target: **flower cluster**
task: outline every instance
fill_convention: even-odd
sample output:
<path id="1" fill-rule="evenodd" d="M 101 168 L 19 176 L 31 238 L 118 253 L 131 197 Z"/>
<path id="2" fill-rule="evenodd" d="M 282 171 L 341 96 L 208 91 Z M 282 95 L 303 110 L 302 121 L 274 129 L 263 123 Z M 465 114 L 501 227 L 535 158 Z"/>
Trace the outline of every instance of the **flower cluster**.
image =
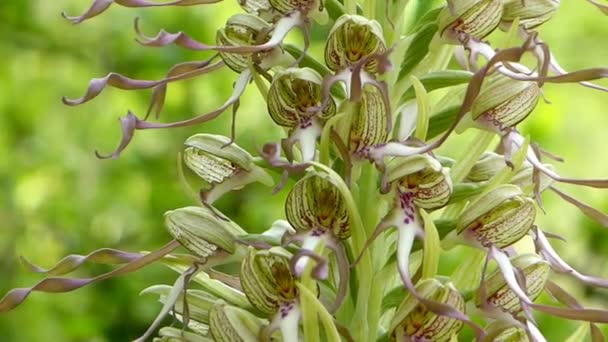
<path id="1" fill-rule="evenodd" d="M 49 271 L 28 263 L 32 270 L 51 276 L 31 287 L 12 290 L 0 302 L 0 313 L 20 305 L 32 291 L 65 292 L 160 261 L 180 274 L 174 284 L 153 286 L 143 291 L 158 295 L 163 306 L 141 342 L 158 333 L 158 341 L 300 341 L 343 341 L 450 341 L 469 328 L 479 341 L 545 341 L 533 313 L 540 312 L 569 320 L 588 321 L 593 342 L 605 340 L 595 323 L 608 323 L 608 310 L 586 308 L 550 279 L 560 272 L 591 286 L 608 288 L 608 280 L 575 271 L 553 249 L 548 239 L 559 237 L 534 225 L 537 212 L 542 209 L 541 194 L 549 189 L 607 228 L 608 216 L 559 190 L 560 182 L 596 188 L 608 188 L 608 180 L 563 178 L 542 157 L 559 160 L 519 133 L 516 126 L 534 111 L 545 83 L 575 83 L 601 91 L 608 90 L 588 81 L 608 77 L 608 69 L 598 68 L 565 72 L 535 30 L 559 10 L 559 0 L 449 0 L 437 9 L 418 1 L 294 0 L 239 0 L 243 12 L 232 15 L 217 32 L 215 43 L 201 43 L 185 33 L 161 31 L 154 37 L 143 34 L 138 21 L 134 24 L 140 45 L 155 47 L 176 45 L 193 50 L 217 52 L 210 60 L 186 62 L 173 66 L 162 80 L 137 80 L 113 73 L 91 81 L 83 98 L 63 100 L 68 106 L 89 102 L 109 86 L 127 90 L 154 89 L 148 113 L 142 117 L 130 112 L 121 120 L 123 136 L 116 150 L 99 158 L 117 158 L 131 142 L 136 131 L 204 124 L 231 108 L 235 117 L 244 89 L 255 85 L 264 98 L 270 119 L 286 129 L 283 141 L 266 143 L 255 156 L 238 146 L 233 137 L 201 133 L 187 139 L 181 156 L 183 171 L 202 178 L 206 186 L 196 192 L 200 205 L 165 212 L 165 225 L 173 240 L 159 250 L 139 254 L 103 248 L 85 256 L 70 255 Z M 183 121 L 164 123 L 154 122 L 149 115 L 161 113 L 168 84 L 212 73 L 226 66 L 236 73 L 233 92 L 219 108 Z M 263 234 L 249 233 L 213 206 L 216 200 L 255 181 L 288 193 L 284 211 Z M 205 5 L 221 0 L 178 0 L 162 3 L 144 0 L 96 0 L 82 16 L 65 17 L 76 24 L 99 15 L 113 3 L 129 7 Z M 452 134 L 477 134 L 458 161 L 440 155 L 438 150 Z M 451 274 L 438 275 L 438 265 L 443 251 L 458 245 L 473 247 Z M 60 278 L 87 262 L 124 264 L 113 271 L 93 278 Z M 327 32 L 323 57 L 308 53 L 312 26 Z M 305 42 L 301 48 L 282 42 L 291 31 L 300 30 Z M 506 36 L 515 46 L 496 46 L 483 39 L 492 34 Z M 169 313 L 182 325 L 157 329 Z M 550 305 L 535 302 L 544 290 L 557 301 Z M 419 16 L 405 20 L 407 6 L 419 6 Z M 534 242 L 534 249 L 516 244 L 526 237 Z M 607 6 L 589 1 L 605 13 Z M 185 248 L 189 254 L 173 253 L 179 247 Z"/>

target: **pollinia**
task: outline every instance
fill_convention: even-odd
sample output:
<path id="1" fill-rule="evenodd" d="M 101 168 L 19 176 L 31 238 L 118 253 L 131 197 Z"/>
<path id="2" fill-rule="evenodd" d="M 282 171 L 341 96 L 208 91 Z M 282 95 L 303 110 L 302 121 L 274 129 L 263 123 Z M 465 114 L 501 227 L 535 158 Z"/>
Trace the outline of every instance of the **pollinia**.
<path id="1" fill-rule="evenodd" d="M 156 285 L 143 292 L 157 294 L 162 304 L 157 318 L 139 340 L 172 341 L 343 341 L 452 341 L 467 335 L 481 341 L 543 341 L 546 328 L 535 321 L 537 312 L 587 324 L 593 341 L 605 341 L 596 324 L 608 323 L 608 309 L 584 307 L 551 279 L 559 273 L 590 286 L 608 288 L 608 280 L 578 272 L 557 254 L 549 240 L 552 236 L 534 223 L 542 208 L 541 195 L 552 191 L 606 228 L 608 216 L 559 190 L 560 182 L 594 188 L 608 188 L 608 180 L 570 178 L 559 175 L 559 168 L 540 159 L 548 154 L 516 128 L 534 112 L 546 83 L 574 83 L 600 91 L 607 90 L 589 81 L 608 77 L 608 68 L 594 68 L 565 73 L 536 30 L 559 10 L 559 0 L 405 0 L 383 1 L 353 0 L 223 0 L 237 2 L 243 10 L 228 17 L 212 42 L 199 42 L 188 33 L 160 31 L 155 37 L 144 34 L 143 23 L 135 21 L 136 38 L 142 46 L 216 52 L 208 61 L 186 61 L 171 68 L 161 80 L 140 80 L 113 73 L 92 80 L 81 98 L 64 98 L 65 105 L 76 106 L 92 100 L 109 86 L 126 90 L 152 89 L 150 108 L 143 116 L 129 111 L 121 120 L 122 138 L 114 152 L 97 157 L 117 159 L 135 139 L 135 131 L 198 125 L 204 132 L 206 123 L 231 110 L 237 123 L 241 96 L 247 87 L 257 87 L 266 104 L 257 120 L 269 120 L 284 128 L 282 141 L 269 141 L 251 153 L 237 145 L 243 137 L 223 136 L 202 132 L 187 139 L 180 158 L 185 168 L 205 184 L 195 195 L 198 205 L 167 211 L 164 217 L 169 243 L 147 254 L 105 249 L 65 258 L 49 271 L 28 263 L 32 270 L 49 276 L 32 287 L 13 289 L 0 300 L 0 313 L 15 309 L 33 292 L 67 292 L 110 277 L 126 274 L 158 261 L 180 274 L 171 285 Z M 167 88 L 172 83 L 206 75 L 227 68 L 235 73 L 233 90 L 219 108 L 181 121 L 160 123 L 152 118 L 162 111 Z M 246 230 L 212 205 L 217 199 L 256 182 L 287 193 L 285 208 L 262 234 Z M 148 0 L 95 0 L 81 16 L 64 16 L 75 24 L 95 18 L 112 5 L 131 7 L 208 5 L 222 0 L 180 0 L 161 2 Z M 454 134 L 476 134 L 471 146 L 462 146 L 462 156 L 455 160 L 442 156 L 440 147 Z M 459 245 L 472 247 L 456 269 L 439 275 L 438 266 L 445 251 Z M 118 264 L 113 271 L 90 278 L 62 278 L 87 262 Z M 313 27 L 325 37 L 323 54 L 315 55 L 309 51 Z M 292 31 L 300 31 L 304 39 L 300 47 L 283 42 Z M 545 291 L 558 301 L 547 305 L 536 300 Z M 175 317 L 177 325 L 159 327 L 167 315 Z M 607 7 L 593 0 L 592 4 L 605 13 Z M 493 40 L 513 42 L 508 46 L 496 45 Z M 180 247 L 188 254 L 174 253 Z"/>

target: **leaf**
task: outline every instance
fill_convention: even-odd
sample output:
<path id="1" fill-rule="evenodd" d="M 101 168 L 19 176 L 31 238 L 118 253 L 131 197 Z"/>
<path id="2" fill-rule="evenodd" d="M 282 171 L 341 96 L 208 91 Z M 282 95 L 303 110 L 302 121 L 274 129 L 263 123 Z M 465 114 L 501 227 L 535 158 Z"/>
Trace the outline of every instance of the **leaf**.
<path id="1" fill-rule="evenodd" d="M 298 282 L 296 284 L 300 292 L 301 301 L 304 302 L 312 303 L 315 309 L 318 314 L 324 329 L 327 341 L 332 342 L 340 342 L 341 340 L 340 336 L 334 323 L 332 317 L 326 309 L 319 301 L 313 293 L 305 286 Z"/>
<path id="2" fill-rule="evenodd" d="M 409 75 L 416 65 L 428 54 L 430 43 L 438 28 L 435 23 L 430 23 L 421 27 L 420 29 L 415 35 L 408 49 L 400 66 L 400 70 L 398 76 L 398 81 Z"/>
<path id="3" fill-rule="evenodd" d="M 430 216 L 426 211 L 421 209 L 420 212 L 424 222 L 424 241 L 423 256 L 422 275 L 422 279 L 434 278 L 437 273 L 441 251 L 441 248 L 439 234 Z"/>
<path id="4" fill-rule="evenodd" d="M 427 135 L 427 139 L 431 139 L 438 136 L 444 132 L 452 126 L 457 117 L 460 108 L 460 104 L 446 108 L 441 111 L 431 115 L 429 121 L 429 125 Z"/>
<path id="5" fill-rule="evenodd" d="M 426 90 L 428 92 L 469 82 L 473 74 L 469 71 L 457 70 L 444 70 L 440 71 L 431 72 L 420 77 L 419 81 Z M 416 97 L 416 92 L 415 87 L 411 87 L 401 96 L 401 101 L 405 102 Z"/>
<path id="6" fill-rule="evenodd" d="M 428 129 L 429 123 L 430 101 L 426 90 L 423 84 L 414 76 L 410 76 L 410 80 L 415 90 L 418 112 L 416 126 L 415 137 L 421 141 L 425 141 Z"/>
<path id="7" fill-rule="evenodd" d="M 583 341 L 586 335 L 587 329 L 587 324 L 581 324 L 570 336 L 569 335 L 565 341 L 566 342 L 576 342 Z"/>

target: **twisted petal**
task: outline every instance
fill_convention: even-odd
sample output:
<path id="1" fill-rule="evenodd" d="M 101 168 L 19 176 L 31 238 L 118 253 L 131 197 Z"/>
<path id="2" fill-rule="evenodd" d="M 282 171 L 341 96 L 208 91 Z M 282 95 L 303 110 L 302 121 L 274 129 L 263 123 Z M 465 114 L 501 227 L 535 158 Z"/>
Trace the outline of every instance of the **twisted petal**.
<path id="1" fill-rule="evenodd" d="M 62 16 L 74 24 L 78 24 L 86 20 L 94 17 L 102 13 L 110 7 L 114 3 L 121 6 L 128 7 L 150 7 L 173 6 L 191 6 L 216 3 L 223 0 L 176 0 L 165 2 L 161 2 L 145 0 L 95 0 L 86 12 L 79 16 L 69 16 L 64 12 L 62 12 Z"/>
<path id="2" fill-rule="evenodd" d="M 287 34 L 293 29 L 297 27 L 302 31 L 305 45 L 304 50 L 306 51 L 309 45 L 308 29 L 306 25 L 306 17 L 298 11 L 287 14 L 278 21 L 274 28 L 273 33 L 269 40 L 265 43 L 257 45 L 245 46 L 217 46 L 204 44 L 192 38 L 184 32 L 170 33 L 162 29 L 155 37 L 148 37 L 143 34 L 139 27 L 139 20 L 135 20 L 135 29 L 138 36 L 138 42 L 143 45 L 159 47 L 174 44 L 191 50 L 202 51 L 215 51 L 235 53 L 251 53 L 269 50 L 278 46 L 282 43 Z"/>
<path id="3" fill-rule="evenodd" d="M 93 251 L 87 255 L 81 255 L 75 254 L 66 256 L 50 269 L 45 269 L 31 263 L 25 257 L 21 256 L 20 259 L 25 266 L 33 272 L 56 276 L 69 273 L 77 269 L 86 262 L 90 262 L 100 264 L 121 264 L 129 262 L 141 257 L 141 255 L 137 253 L 133 253 L 109 248 L 104 248 Z"/>
<path id="4" fill-rule="evenodd" d="M 550 189 L 560 196 L 564 200 L 574 205 L 578 208 L 588 217 L 592 219 L 601 224 L 604 228 L 608 228 L 608 215 L 580 201 L 575 198 L 570 196 L 554 187 L 550 187 Z"/>
<path id="5" fill-rule="evenodd" d="M 132 139 L 136 130 L 168 128 L 177 127 L 184 127 L 206 122 L 214 119 L 224 112 L 229 107 L 237 103 L 251 78 L 251 74 L 249 70 L 245 70 L 241 74 L 236 82 L 232 95 L 222 106 L 208 113 L 202 114 L 190 119 L 171 123 L 154 123 L 139 119 L 136 115 L 129 111 L 126 117 L 120 118 L 122 133 L 122 139 L 115 151 L 108 155 L 102 155 L 96 151 L 97 158 L 104 159 L 110 158 L 114 159 L 118 158 L 120 154 L 128 145 Z"/>
<path id="6" fill-rule="evenodd" d="M 593 286 L 605 288 L 608 288 L 608 279 L 607 279 L 585 275 L 580 273 L 565 262 L 557 253 L 553 248 L 542 231 L 539 229 L 535 229 L 535 242 L 537 250 L 542 254 L 556 272 L 561 273 L 568 274 L 578 279 L 584 283 Z"/>
<path id="7" fill-rule="evenodd" d="M 108 86 L 124 90 L 134 90 L 154 88 L 160 86 L 164 86 L 168 83 L 186 79 L 194 77 L 217 70 L 223 66 L 223 62 L 219 62 L 210 64 L 214 58 L 209 59 L 211 60 L 193 62 L 181 63 L 174 66 L 169 72 L 166 78 L 157 81 L 132 79 L 117 73 L 110 73 L 105 77 L 92 79 L 84 96 L 76 99 L 62 98 L 63 103 L 70 106 L 76 106 L 88 102 L 96 97 Z M 158 105 L 160 94 L 156 94 L 160 91 L 155 89 L 152 102 Z M 164 89 L 161 94 L 163 99 L 160 105 L 161 108 L 164 101 Z"/>
<path id="8" fill-rule="evenodd" d="M 33 286 L 28 288 L 17 288 L 10 291 L 0 300 L 0 313 L 9 311 L 19 305 L 34 291 L 43 292 L 56 293 L 69 292 L 80 288 L 92 283 L 133 272 L 155 261 L 160 259 L 178 247 L 179 243 L 173 240 L 169 243 L 157 250 L 133 260 L 113 271 L 90 278 L 59 278 L 53 277 L 44 279 Z"/>
<path id="9" fill-rule="evenodd" d="M 540 161 L 533 149 L 529 147 L 526 155 L 527 161 L 531 163 L 535 169 L 541 172 L 557 182 L 586 186 L 596 188 L 608 188 L 608 179 L 578 179 L 562 177 L 549 168 Z M 517 148 L 521 148 L 523 146 L 524 138 L 520 134 L 515 131 L 508 135 L 512 142 Z"/>
<path id="10" fill-rule="evenodd" d="M 559 286 L 552 281 L 548 281 L 545 286 L 545 288 L 548 292 L 552 296 L 560 302 L 566 305 L 571 308 L 583 309 L 582 305 L 579 304 L 576 298 L 572 297 L 569 293 Z M 606 340 L 601 330 L 594 324 L 590 322 L 590 334 L 593 342 L 601 342 Z"/>

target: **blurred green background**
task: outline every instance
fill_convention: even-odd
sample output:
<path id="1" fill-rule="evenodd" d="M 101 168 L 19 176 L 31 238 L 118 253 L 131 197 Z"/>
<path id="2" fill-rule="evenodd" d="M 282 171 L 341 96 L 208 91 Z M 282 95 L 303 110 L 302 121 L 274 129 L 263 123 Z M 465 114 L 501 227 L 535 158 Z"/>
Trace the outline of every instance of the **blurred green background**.
<path id="1" fill-rule="evenodd" d="M 115 6 L 102 16 L 73 27 L 59 13 L 80 14 L 90 5 L 88 0 L 0 1 L 0 157 L 0 296 L 13 287 L 28 286 L 40 278 L 19 266 L 19 254 L 46 268 L 68 253 L 85 254 L 102 246 L 136 251 L 157 248 L 170 238 L 163 228 L 162 215 L 166 210 L 192 204 L 177 180 L 175 159 L 184 139 L 198 131 L 229 133 L 229 115 L 197 128 L 140 132 L 119 160 L 97 160 L 92 151 L 111 152 L 119 138 L 118 118 L 129 109 L 144 114 L 150 91 L 129 92 L 110 89 L 91 102 L 79 107 L 65 107 L 60 100 L 62 96 L 81 97 L 90 79 L 114 71 L 137 78 L 160 79 L 171 65 L 184 61 L 205 59 L 210 54 L 190 52 L 173 46 L 164 49 L 144 48 L 133 41 L 132 19 L 140 15 L 145 33 L 154 34 L 161 26 L 170 31 L 184 30 L 205 41 L 214 41 L 215 31 L 230 14 L 239 11 L 235 1 L 208 6 L 138 10 Z M 156 265 L 126 277 L 114 279 L 66 294 L 34 294 L 17 310 L 0 316 L 0 341 L 127 341 L 141 335 L 160 309 L 154 297 L 138 297 L 139 290 L 156 283 L 172 283 L 176 275 Z M 575 85 L 546 85 L 545 94 L 552 104 L 541 104 L 521 128 L 545 148 L 567 159 L 557 168 L 562 175 L 593 178 L 608 178 L 606 139 L 608 124 L 608 95 Z M 571 70 L 594 66 L 608 66 L 608 19 L 582 0 L 565 2 L 555 18 L 541 29 L 541 37 L 547 41 L 565 69 Z M 590 274 L 608 276 L 608 232 L 553 195 L 544 195 L 547 216 L 541 214 L 537 222 L 546 230 L 566 236 L 569 244 L 555 243 L 561 253 L 573 265 Z M 215 108 L 228 97 L 235 74 L 228 69 L 215 74 L 170 86 L 162 118 L 173 121 Z M 219 208 L 248 230 L 261 230 L 283 215 L 284 192 L 271 197 L 268 190 L 255 185 L 219 201 Z M 249 149 L 268 141 L 280 139 L 282 133 L 267 116 L 265 106 L 252 87 L 241 102 L 237 128 L 238 143 Z M 567 277 L 556 277 L 587 304 L 608 308 L 608 291 L 582 287 Z M 538 317 L 550 341 L 559 341 L 576 329 L 578 324 Z M 608 195 L 599 190 L 559 186 L 603 211 L 608 212 Z M 110 269 L 99 266 L 77 271 L 78 276 L 89 276 Z M 462 146 L 455 137 L 444 151 L 457 156 Z"/>

